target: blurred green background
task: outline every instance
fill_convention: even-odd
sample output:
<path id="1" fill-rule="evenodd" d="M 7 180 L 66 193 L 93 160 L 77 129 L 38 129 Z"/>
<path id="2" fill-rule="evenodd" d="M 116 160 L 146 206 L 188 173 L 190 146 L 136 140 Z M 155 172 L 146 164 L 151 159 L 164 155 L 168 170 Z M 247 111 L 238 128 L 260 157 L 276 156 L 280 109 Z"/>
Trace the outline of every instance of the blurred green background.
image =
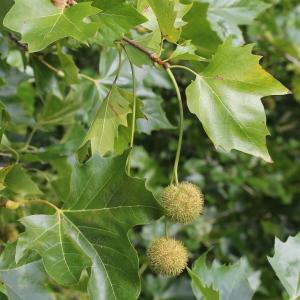
<path id="1" fill-rule="evenodd" d="M 300 30 L 300 1 L 284 0 L 280 1 L 265 1 L 274 4 L 249 25 L 240 26 L 247 43 L 255 43 L 255 53 L 263 56 L 261 63 L 271 74 L 289 88 L 294 94 L 282 97 L 268 97 L 263 99 L 271 136 L 266 139 L 274 164 L 269 164 L 261 160 L 236 151 L 225 153 L 215 150 L 198 120 L 185 109 L 185 131 L 179 171 L 180 179 L 193 182 L 201 187 L 205 196 L 206 209 L 204 215 L 195 223 L 185 226 L 169 224 L 170 234 L 181 238 L 190 251 L 190 263 L 208 250 L 209 261 L 215 259 L 221 263 L 231 263 L 241 259 L 248 271 L 251 285 L 258 290 L 254 299 L 280 300 L 286 297 L 280 283 L 267 260 L 267 256 L 273 255 L 274 237 L 284 240 L 290 235 L 295 236 L 300 229 Z M 95 88 L 91 82 L 83 82 L 68 94 L 71 109 L 59 118 L 71 120 L 68 124 L 50 121 L 47 109 L 40 110 L 43 103 L 48 101 L 41 96 L 47 90 L 52 97 L 60 97 L 62 84 L 52 71 L 43 66 L 35 56 L 31 57 L 33 67 L 43 71 L 35 74 L 37 91 L 33 91 L 29 84 L 31 76 L 20 71 L 27 59 L 4 31 L 0 41 L 1 56 L 0 75 L 7 81 L 0 89 L 0 98 L 10 113 L 11 120 L 6 137 L 17 148 L 25 142 L 36 118 L 45 122 L 44 127 L 35 133 L 32 140 L 33 150 L 21 153 L 21 159 L 31 171 L 32 177 L 43 186 L 43 192 L 54 200 L 64 196 L 70 161 L 75 159 L 74 154 L 85 132 L 79 120 L 90 121 L 95 110 Z M 166 114 L 163 120 L 153 122 L 148 134 L 138 134 L 133 152 L 134 175 L 147 178 L 148 187 L 157 194 L 169 183 L 177 144 L 178 109 L 174 91 L 164 73 L 148 66 L 137 70 L 139 80 L 138 93 L 144 102 L 149 99 L 160 102 Z M 187 273 L 176 279 L 166 279 L 153 275 L 145 264 L 145 249 L 152 239 L 162 234 L 164 225 L 159 221 L 154 224 L 138 228 L 130 234 L 140 255 L 143 274 L 143 290 L 140 300 L 186 300 L 193 299 Z M 68 40 L 67 45 L 77 64 L 87 75 L 108 74 L 107 78 L 103 78 L 100 93 L 105 94 L 113 78 L 109 70 L 115 68 L 116 52 L 105 48 L 99 54 L 99 46 L 81 48 L 73 41 Z M 0 238 L 2 242 L 13 241 L 23 228 L 16 220 L 22 215 L 9 212 L 1 207 L 2 212 L 0 222 Z M 59 290 L 59 299 L 86 299 L 79 286 L 78 291 Z M 183 92 L 192 78 L 189 74 L 180 70 L 175 73 Z M 128 86 L 130 81 L 129 65 L 124 64 L 118 85 Z M 1 166 L 8 164 L 12 158 L 1 155 Z M 55 58 L 45 50 L 45 57 L 55 65 Z M 147 124 L 139 123 L 140 131 L 147 131 Z M 158 115 L 162 116 L 164 111 L 158 110 Z M 26 99 L 21 97 L 26 91 Z M 34 149 L 42 150 L 34 153 Z M 8 195 L 2 195 L 3 200 Z"/>

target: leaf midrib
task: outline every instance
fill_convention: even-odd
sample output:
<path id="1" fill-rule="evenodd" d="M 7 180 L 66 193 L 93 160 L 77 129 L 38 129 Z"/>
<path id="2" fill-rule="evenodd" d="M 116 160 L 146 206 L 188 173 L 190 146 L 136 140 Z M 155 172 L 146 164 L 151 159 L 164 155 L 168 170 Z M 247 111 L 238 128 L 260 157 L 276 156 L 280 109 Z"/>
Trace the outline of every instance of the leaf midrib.
<path id="1" fill-rule="evenodd" d="M 84 209 L 74 210 L 72 209 L 68 210 L 66 209 L 62 210 L 62 213 L 67 212 L 67 213 L 86 212 L 101 211 L 117 209 L 128 208 L 139 208 L 137 207 L 146 208 L 151 208 L 159 211 L 159 209 L 157 207 L 144 205 L 129 205 L 127 206 L 122 206 L 108 207 L 96 209 Z"/>
<path id="2" fill-rule="evenodd" d="M 70 23 L 77 31 L 77 32 L 81 34 L 82 32 L 78 26 L 74 23 L 64 14 L 65 8 L 63 8 L 59 13 L 51 15 L 44 16 L 33 18 L 28 20 L 27 19 L 27 23 L 29 20 L 32 21 L 34 21 L 39 20 L 45 18 L 53 17 L 57 16 L 57 18 L 53 24 L 49 32 L 46 33 L 43 38 L 41 43 L 44 43 L 45 39 L 51 34 L 58 23 L 63 16 L 69 24 Z"/>
<path id="3" fill-rule="evenodd" d="M 105 270 L 106 276 L 111 287 L 112 292 L 115 300 L 117 300 L 117 299 L 112 282 L 111 281 L 108 272 L 104 263 L 102 260 L 102 259 L 98 253 L 94 248 L 94 247 L 90 242 L 79 229 L 64 213 L 63 215 L 66 220 L 77 232 L 89 245 L 93 250 L 96 254 L 100 261 L 102 265 L 104 270 Z"/>
<path id="4" fill-rule="evenodd" d="M 233 113 L 229 107 L 227 107 L 226 103 L 224 103 L 217 93 L 203 77 L 199 76 L 199 78 L 201 81 L 205 83 L 205 84 L 211 91 L 216 97 L 218 100 L 228 113 L 232 120 L 237 124 L 241 131 L 247 139 L 248 140 L 257 146 L 260 147 L 256 140 L 252 140 L 250 136 L 247 133 L 245 129 L 246 127 L 241 124 L 235 117 Z"/>

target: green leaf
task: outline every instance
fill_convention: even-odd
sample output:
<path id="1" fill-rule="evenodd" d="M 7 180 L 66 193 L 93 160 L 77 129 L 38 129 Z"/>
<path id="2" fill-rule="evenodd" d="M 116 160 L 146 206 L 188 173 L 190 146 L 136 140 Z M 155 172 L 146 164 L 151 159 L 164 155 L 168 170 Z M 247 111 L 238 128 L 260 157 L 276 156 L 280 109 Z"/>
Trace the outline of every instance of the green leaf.
<path id="1" fill-rule="evenodd" d="M 11 30 L 18 32 L 22 35 L 22 42 L 27 43 L 30 52 L 36 52 L 42 50 L 52 43 L 60 39 L 67 37 L 72 37 L 77 40 L 82 42 L 93 36 L 98 28 L 99 24 L 95 23 L 85 23 L 82 19 L 96 14 L 100 11 L 97 7 L 92 7 L 90 2 L 79 3 L 68 8 L 58 8 L 49 0 L 16 0 L 14 5 L 7 14 L 4 20 L 4 25 Z"/>
<path id="2" fill-rule="evenodd" d="M 69 84 L 73 84 L 78 83 L 79 79 L 78 74 L 78 69 L 71 55 L 65 54 L 62 50 L 60 46 L 58 46 L 58 54 L 59 60 L 60 62 L 66 78 L 66 82 Z"/>
<path id="3" fill-rule="evenodd" d="M 33 70 L 34 70 L 34 75 L 37 93 L 41 95 L 47 94 L 54 95 L 59 98 L 63 98 L 62 94 L 56 74 L 41 62 L 41 61 L 38 57 L 32 56 L 31 58 Z M 53 56 L 47 56 L 43 58 L 45 59 L 44 60 L 51 64 L 55 65 Z"/>
<path id="4" fill-rule="evenodd" d="M 6 185 L 5 183 L 5 179 L 7 175 L 12 169 L 15 166 L 13 165 L 8 165 L 10 166 L 2 167 L 0 169 L 0 191 L 4 189 L 5 189 Z"/>
<path id="5" fill-rule="evenodd" d="M 128 55 L 128 59 L 135 65 L 139 67 L 141 67 L 144 65 L 153 65 L 153 63 L 149 56 L 132 46 L 127 44 L 128 45 L 124 45 L 124 46 L 126 50 L 126 54 Z"/>
<path id="6" fill-rule="evenodd" d="M 38 255 L 31 253 L 27 256 L 18 264 L 15 262 L 16 247 L 16 243 L 7 243 L 0 257 L 0 281 L 3 282 L 5 288 L 5 292 L 9 299 L 16 300 L 30 300 L 34 299 L 39 300 L 39 299 L 54 300 L 47 288 L 48 280 L 41 260 L 36 260 Z"/>
<path id="7" fill-rule="evenodd" d="M 49 95 L 46 100 L 40 115 L 38 119 L 38 123 L 44 126 L 69 124 L 74 122 L 74 115 L 80 107 L 80 103 L 76 101 L 77 99 L 66 98 L 64 101 L 55 96 Z"/>
<path id="8" fill-rule="evenodd" d="M 14 4 L 13 0 L 3 0 L 1 1 L 0 14 L 0 30 L 3 30 L 3 20 L 5 16 L 9 10 L 13 5 Z"/>
<path id="9" fill-rule="evenodd" d="M 129 177 L 125 173 L 125 167 L 128 153 L 122 156 L 110 158 L 102 158 L 96 155 L 83 165 L 75 164 L 71 179 L 71 196 L 62 210 L 58 210 L 55 215 L 36 215 L 26 217 L 20 220 L 26 227 L 26 231 L 21 235 L 17 249 L 17 259 L 21 258 L 27 249 L 36 250 L 42 257 L 47 273 L 56 281 L 62 284 L 75 284 L 78 280 L 81 272 L 91 265 L 88 289 L 90 299 L 136 300 L 140 291 L 138 269 L 138 257 L 127 236 L 129 230 L 135 225 L 148 223 L 162 214 L 160 208 L 150 192 L 146 190 L 143 181 Z"/>
<path id="10" fill-rule="evenodd" d="M 2 136 L 7 126 L 10 119 L 10 117 L 8 113 L 5 109 L 4 105 L 0 102 L 0 142 L 1 144 Z"/>
<path id="11" fill-rule="evenodd" d="M 225 0 L 209 0 L 209 6 L 208 17 L 214 29 L 223 40 L 228 37 L 232 36 L 242 45 L 244 41 L 242 32 L 238 26 L 241 25 L 248 25 L 252 24 L 256 17 L 264 11 L 271 6 L 271 5 L 264 2 L 260 0 L 254 0 L 250 1 L 246 0 L 235 0 L 231 1 Z"/>
<path id="12" fill-rule="evenodd" d="M 98 111 L 97 115 L 90 128 L 83 142 L 84 145 L 87 141 L 91 142 L 92 153 L 98 153 L 102 155 L 106 154 L 109 152 L 114 152 L 114 147 L 115 141 L 118 136 L 118 129 L 120 125 L 127 127 L 127 115 L 132 112 L 130 104 L 126 98 L 122 94 L 121 89 L 120 89 L 114 85 L 113 86 L 108 96 L 102 103 Z"/>
<path id="13" fill-rule="evenodd" d="M 129 114 L 127 119 L 128 123 L 128 127 L 120 126 L 119 128 L 118 135 L 115 141 L 115 146 L 114 153 L 118 155 L 120 155 L 124 153 L 124 151 L 129 149 L 130 145 L 132 130 L 132 123 L 133 113 Z M 142 110 L 143 108 L 143 102 L 138 98 L 136 98 L 136 129 L 138 126 L 138 121 L 145 118 L 145 116 Z M 122 94 L 128 101 L 133 112 L 133 93 L 126 91 L 122 90 Z"/>
<path id="14" fill-rule="evenodd" d="M 208 4 L 195 2 L 192 7 L 190 11 L 185 15 L 183 19 L 187 24 L 183 28 L 182 33 L 182 37 L 187 40 L 191 40 L 194 45 L 197 46 L 201 54 L 209 56 L 216 51 L 217 47 L 221 42 L 221 40 L 218 36 L 216 32 L 212 29 L 207 17 L 208 11 Z"/>
<path id="15" fill-rule="evenodd" d="M 0 77 L 0 86 L 1 86 L 5 85 L 5 81 L 4 78 Z"/>
<path id="16" fill-rule="evenodd" d="M 290 92 L 280 83 L 276 80 L 259 65 L 260 56 L 256 56 L 251 53 L 253 46 L 249 45 L 242 47 L 234 47 L 230 39 L 220 46 L 209 64 L 201 74 L 197 75 L 195 80 L 188 87 L 186 91 L 187 99 L 189 110 L 197 116 L 201 122 L 206 132 L 216 147 L 228 151 L 235 149 L 261 158 L 269 162 L 272 161 L 269 155 L 266 145 L 266 136 L 269 132 L 266 126 L 266 117 L 264 112 L 264 108 L 261 102 L 261 97 L 269 95 L 282 95 Z"/>
<path id="17" fill-rule="evenodd" d="M 167 118 L 165 113 L 161 105 L 163 100 L 159 97 L 150 97 L 152 98 L 147 98 L 144 100 L 142 100 L 143 104 L 142 110 L 145 116 L 145 118 L 139 119 L 137 121 L 137 128 L 139 132 L 148 133 L 146 134 L 151 134 L 152 131 L 166 129 L 174 129 L 175 127 L 171 124 Z"/>
<path id="18" fill-rule="evenodd" d="M 1 298 L 4 294 L 5 295 L 7 296 L 7 295 L 4 284 L 2 283 L 0 283 L 0 299 L 3 299 Z"/>
<path id="19" fill-rule="evenodd" d="M 0 279 L 4 284 L 8 298 L 11 300 L 37 300 L 41 299 L 46 300 L 53 300 L 54 298 L 47 289 L 45 285 L 47 278 L 41 261 L 37 261 L 10 269 L 0 269 Z"/>
<path id="20" fill-rule="evenodd" d="M 292 80 L 292 86 L 293 94 L 295 98 L 296 101 L 300 102 L 300 77 L 296 75 L 295 75 Z"/>
<path id="21" fill-rule="evenodd" d="M 150 51 L 157 53 L 159 53 L 161 46 L 161 40 L 162 40 L 161 36 L 161 32 L 157 29 L 148 34 L 145 34 L 140 36 L 133 40 L 135 41 L 139 44 L 142 45 Z"/>
<path id="22" fill-rule="evenodd" d="M 203 61 L 207 61 L 207 59 L 196 54 L 195 52 L 197 51 L 197 47 L 191 44 L 191 41 L 186 41 L 182 44 L 178 44 L 174 52 L 170 55 L 169 59 L 174 60 L 186 60 Z"/>
<path id="23" fill-rule="evenodd" d="M 39 195 L 43 193 L 40 190 L 37 185 L 26 172 L 19 164 L 16 164 L 9 171 L 6 175 L 5 179 L 4 184 L 7 188 L 17 194 L 22 196 L 33 195 Z"/>
<path id="24" fill-rule="evenodd" d="M 170 42 L 175 43 L 177 42 L 179 38 L 181 33 L 181 29 L 176 27 L 175 24 L 177 16 L 177 13 L 175 9 L 175 4 L 176 4 L 174 0 L 147 0 L 152 9 L 156 16 L 161 32 L 163 37 Z"/>
<path id="25" fill-rule="evenodd" d="M 140 36 L 133 40 L 137 43 L 143 46 L 151 52 L 158 53 L 160 52 L 161 44 L 162 40 L 161 33 L 159 29 L 155 29 L 154 31 L 148 34 L 145 34 Z M 149 58 L 149 56 L 132 46 L 128 44 L 125 44 L 126 52 L 130 61 L 134 64 L 139 67 L 141 67 L 144 65 L 153 65 L 153 61 Z"/>
<path id="26" fill-rule="evenodd" d="M 32 116 L 32 115 L 34 111 L 35 93 L 35 91 L 33 87 L 28 81 L 23 81 L 25 82 L 21 82 L 17 87 L 17 95 L 18 97 L 21 101 L 22 106 L 24 109 L 24 110 L 28 116 Z"/>
<path id="27" fill-rule="evenodd" d="M 300 236 L 299 234 L 294 237 L 289 237 L 286 242 L 282 242 L 276 238 L 275 241 L 275 253 L 273 257 L 268 257 L 268 260 L 287 292 L 291 299 L 298 299 L 300 296 Z"/>
<path id="28" fill-rule="evenodd" d="M 249 282 L 246 275 L 244 266 L 239 262 L 233 265 L 223 266 L 216 263 L 212 264 L 211 268 L 207 267 L 206 262 L 206 253 L 196 260 L 193 266 L 192 270 L 187 269 L 192 280 L 192 285 L 193 291 L 198 300 L 238 300 L 242 299 L 245 300 L 251 300 L 254 293 L 250 286 Z"/>
<path id="29" fill-rule="evenodd" d="M 197 298 L 197 299 L 214 300 L 219 300 L 219 293 L 213 289 L 213 288 L 202 283 L 202 282 L 195 272 L 191 271 L 193 270 L 188 269 L 188 272 L 192 280 L 192 286 L 194 293 Z"/>
<path id="30" fill-rule="evenodd" d="M 146 21 L 146 20 L 132 5 L 128 4 L 123 1 L 117 1 L 95 0 L 94 5 L 102 10 L 95 19 L 99 25 L 99 34 L 97 39 L 102 45 L 107 46 L 111 46 L 115 40 L 120 38 L 131 29 L 140 24 Z"/>

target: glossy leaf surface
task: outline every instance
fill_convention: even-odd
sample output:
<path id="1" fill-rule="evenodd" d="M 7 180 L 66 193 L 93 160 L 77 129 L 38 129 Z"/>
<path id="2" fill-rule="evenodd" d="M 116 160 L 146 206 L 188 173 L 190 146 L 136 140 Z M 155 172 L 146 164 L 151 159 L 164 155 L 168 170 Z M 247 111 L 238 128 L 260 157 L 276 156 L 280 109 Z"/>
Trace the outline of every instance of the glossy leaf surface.
<path id="1" fill-rule="evenodd" d="M 252 54 L 252 45 L 248 45 L 243 47 L 234 47 L 229 39 L 222 45 L 221 45 L 209 64 L 201 74 L 197 75 L 195 81 L 193 81 L 186 91 L 188 106 L 191 112 L 195 114 L 201 122 L 206 132 L 216 147 L 228 151 L 235 149 L 261 158 L 269 162 L 272 161 L 269 155 L 266 145 L 266 136 L 269 132 L 266 126 L 266 118 L 263 106 L 261 102 L 261 97 L 272 95 L 280 95 L 289 93 L 289 91 L 262 68 L 259 64 L 260 57 Z"/>
<path id="2" fill-rule="evenodd" d="M 160 216 L 160 208 L 150 192 L 145 189 L 144 182 L 127 176 L 124 170 L 127 158 L 126 154 L 120 157 L 110 158 L 92 157 L 85 165 L 76 164 L 71 176 L 71 197 L 66 201 L 64 209 L 58 211 L 53 215 L 36 215 L 23 218 L 22 222 L 26 227 L 25 233 L 21 236 L 17 250 L 17 258 L 19 259 L 30 249 L 37 251 L 42 257 L 47 273 L 56 281 L 63 285 L 75 284 L 79 279 L 81 272 L 91 266 L 91 272 L 88 287 L 89 294 L 91 299 L 136 299 L 140 289 L 138 270 L 138 259 L 135 251 L 128 239 L 127 234 L 134 225 L 147 223 Z"/>

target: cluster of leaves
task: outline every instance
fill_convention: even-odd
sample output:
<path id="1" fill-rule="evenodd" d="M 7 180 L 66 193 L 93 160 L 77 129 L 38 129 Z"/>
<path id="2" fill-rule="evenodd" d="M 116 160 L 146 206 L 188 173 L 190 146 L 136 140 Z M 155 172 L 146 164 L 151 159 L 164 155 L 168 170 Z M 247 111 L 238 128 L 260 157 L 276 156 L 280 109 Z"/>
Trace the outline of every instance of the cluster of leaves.
<path id="1" fill-rule="evenodd" d="M 294 135 L 298 128 L 299 109 L 287 109 L 286 101 L 297 107 L 292 95 L 278 102 L 268 97 L 266 103 L 274 135 L 269 154 L 266 144 L 266 114 L 260 98 L 271 95 L 285 95 L 290 92 L 259 65 L 260 56 L 252 54 L 254 44 L 243 46 L 246 41 L 257 42 L 266 67 L 294 92 L 295 99 L 299 99 L 300 57 L 300 7 L 297 1 L 227 0 L 188 1 L 184 0 L 97 0 L 93 1 L 25 0 L 2 0 L 0 11 L 0 149 L 1 153 L 0 186 L 0 236 L 3 251 L 0 260 L 0 297 L 12 299 L 67 299 L 82 297 L 93 299 L 226 299 L 252 299 L 257 290 L 258 299 L 275 299 L 284 295 L 277 284 L 269 289 L 268 280 L 274 280 L 273 268 L 290 298 L 299 298 L 300 244 L 299 236 L 288 238 L 285 244 L 276 239 L 274 256 L 267 261 L 276 234 L 283 239 L 299 230 L 298 210 L 295 201 L 300 192 L 295 183 L 299 174 L 299 144 Z M 177 140 L 177 99 L 172 83 L 164 68 L 175 74 L 185 100 L 185 133 L 180 178 L 198 183 L 206 193 L 207 211 L 196 223 L 187 226 L 171 225 L 168 234 L 179 236 L 189 248 L 194 264 L 182 278 L 173 280 L 156 277 L 147 268 L 144 251 L 150 240 L 163 234 L 162 211 L 155 198 L 163 186 L 169 184 Z M 9 200 L 14 201 L 16 210 L 11 211 L 4 207 Z M 208 254 L 217 259 L 207 268 L 206 260 Z M 234 263 L 226 267 L 219 264 L 224 261 Z M 248 261 L 261 270 L 253 271 Z M 137 146 L 130 152 L 134 139 Z M 157 220 L 154 224 L 136 227 Z M 276 163 L 270 166 L 271 156 Z M 248 256 L 238 262 L 239 256 Z M 252 155 L 240 154 L 233 149 Z"/>

